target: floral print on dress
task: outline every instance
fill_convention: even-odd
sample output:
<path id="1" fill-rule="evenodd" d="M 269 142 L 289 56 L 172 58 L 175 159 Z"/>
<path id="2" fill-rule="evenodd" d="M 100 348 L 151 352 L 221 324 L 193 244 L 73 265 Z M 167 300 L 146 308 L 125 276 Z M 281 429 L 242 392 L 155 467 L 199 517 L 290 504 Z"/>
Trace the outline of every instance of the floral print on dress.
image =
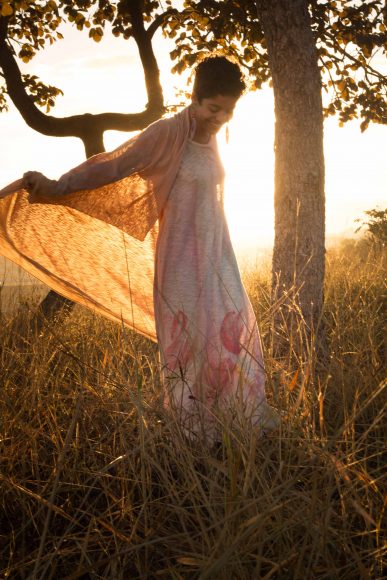
<path id="1" fill-rule="evenodd" d="M 221 342 L 228 351 L 236 355 L 239 355 L 242 349 L 241 341 L 244 325 L 241 314 L 232 310 L 226 314 L 222 322 L 220 333 Z"/>
<path id="2" fill-rule="evenodd" d="M 216 398 L 216 395 L 224 395 L 225 391 L 229 391 L 234 382 L 234 375 L 236 368 L 236 360 L 230 357 L 222 358 L 220 361 L 218 356 L 218 360 L 209 361 L 205 364 L 203 374 L 203 381 L 210 389 L 211 393 L 209 398 Z"/>
<path id="3" fill-rule="evenodd" d="M 221 413 L 230 409 L 241 409 L 240 415 L 244 416 L 254 424 L 259 424 L 260 409 L 265 401 L 263 363 L 259 334 L 254 312 L 242 283 L 235 255 L 233 251 L 222 205 L 217 194 L 220 173 L 217 156 L 212 145 L 189 142 L 160 222 L 155 271 L 155 314 L 165 389 L 165 404 L 179 414 L 189 436 L 216 429 L 218 408 Z"/>
<path id="4" fill-rule="evenodd" d="M 192 355 L 187 332 L 187 324 L 188 320 L 186 315 L 182 311 L 178 311 L 172 320 L 170 335 L 171 341 L 165 352 L 166 362 L 168 367 L 171 371 L 175 371 L 177 369 L 185 369 Z"/>

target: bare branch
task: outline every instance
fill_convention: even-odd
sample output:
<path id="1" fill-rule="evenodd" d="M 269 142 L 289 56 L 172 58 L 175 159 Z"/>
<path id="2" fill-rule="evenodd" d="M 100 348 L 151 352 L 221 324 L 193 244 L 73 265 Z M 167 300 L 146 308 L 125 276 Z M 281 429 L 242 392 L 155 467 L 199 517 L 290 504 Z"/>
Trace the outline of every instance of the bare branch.
<path id="1" fill-rule="evenodd" d="M 352 55 L 346 50 L 342 47 L 335 37 L 335 36 L 329 33 L 325 29 L 325 35 L 333 42 L 334 48 L 344 56 L 353 62 L 360 65 L 365 71 L 372 74 L 378 78 L 378 79 L 383 81 L 387 84 L 387 77 L 369 65 L 364 63 L 354 56 Z"/>
<path id="2" fill-rule="evenodd" d="M 149 26 L 146 31 L 149 39 L 152 39 L 154 35 L 158 28 L 166 22 L 171 15 L 179 13 L 176 9 L 171 8 L 166 11 L 156 16 L 152 23 Z"/>
<path id="3" fill-rule="evenodd" d="M 45 135 L 62 137 L 67 136 L 78 137 L 84 141 L 87 156 L 103 150 L 103 134 L 105 130 L 133 131 L 142 129 L 155 120 L 159 118 L 163 111 L 161 87 L 159 83 L 157 64 L 152 51 L 154 63 L 150 73 L 146 71 L 149 102 L 145 110 L 139 113 L 131 114 L 105 113 L 96 115 L 88 114 L 70 116 L 61 118 L 45 114 L 37 108 L 32 99 L 26 91 L 22 76 L 20 71 L 11 46 L 6 42 L 6 32 L 7 28 L 4 24 L 5 19 L 0 18 L 0 67 L 7 84 L 8 94 L 25 121 L 31 128 Z M 148 66 L 148 60 L 143 55 L 142 60 L 144 67 Z M 145 48 L 149 51 L 149 46 Z"/>

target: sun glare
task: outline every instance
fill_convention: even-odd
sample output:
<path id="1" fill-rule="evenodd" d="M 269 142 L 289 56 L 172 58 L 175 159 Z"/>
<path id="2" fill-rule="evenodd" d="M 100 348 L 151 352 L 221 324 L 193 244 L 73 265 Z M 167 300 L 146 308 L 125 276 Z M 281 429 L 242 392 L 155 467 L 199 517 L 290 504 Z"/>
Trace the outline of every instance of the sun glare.
<path id="1" fill-rule="evenodd" d="M 248 94 L 241 98 L 229 127 L 229 143 L 226 142 L 224 129 L 219 137 L 219 148 L 226 172 L 225 195 L 225 208 L 231 236 L 236 250 L 239 255 L 250 253 L 255 254 L 260 247 L 268 246 L 272 243 L 274 235 L 273 193 L 274 153 L 273 145 L 274 135 L 274 124 L 272 99 L 270 93 L 266 94 L 262 93 Z"/>
<path id="2" fill-rule="evenodd" d="M 238 103 L 232 120 L 229 125 L 229 143 L 226 142 L 226 132 L 223 127 L 218 136 L 219 150 L 226 173 L 225 190 L 225 211 L 234 248 L 238 256 L 244 257 L 249 253 L 253 258 L 260 248 L 269 246 L 273 243 L 274 231 L 273 187 L 274 163 L 274 120 L 272 96 L 269 92 L 249 93 L 242 97 Z M 106 149 L 111 149 L 122 143 L 123 135 L 117 132 L 106 132 L 105 137 Z"/>
<path id="3" fill-rule="evenodd" d="M 227 145 L 223 129 L 218 138 L 220 152 L 226 172 L 225 197 L 225 210 L 234 247 L 238 256 L 250 254 L 253 259 L 261 247 L 271 246 L 274 238 L 274 112 L 273 93 L 269 88 L 244 95 L 238 103 L 229 128 L 230 139 Z M 58 116 L 76 114 L 83 112 L 97 113 L 106 111 L 135 112 L 142 110 L 146 99 L 143 72 L 134 46 L 122 40 L 105 38 L 100 52 L 87 38 L 68 26 L 66 30 L 66 42 L 58 43 L 39 54 L 28 67 L 28 71 L 62 88 L 66 95 L 58 99 L 54 113 Z M 324 129 L 326 172 L 327 234 L 354 233 L 354 220 L 365 210 L 385 204 L 387 175 L 385 127 L 373 125 L 362 135 L 356 120 L 339 129 L 336 119 L 327 119 Z M 54 179 L 84 160 L 84 149 L 79 139 L 73 138 L 64 139 L 47 137 L 28 128 L 19 113 L 11 106 L 10 113 L 1 115 L 2 148 L 0 153 L 2 186 L 15 180 L 27 170 L 39 170 Z M 163 39 L 156 42 L 165 97 L 168 106 L 180 101 L 176 94 L 176 88 L 185 88 L 186 76 L 171 76 L 167 42 Z M 105 133 L 105 148 L 111 150 L 129 138 L 130 134 L 109 131 Z"/>

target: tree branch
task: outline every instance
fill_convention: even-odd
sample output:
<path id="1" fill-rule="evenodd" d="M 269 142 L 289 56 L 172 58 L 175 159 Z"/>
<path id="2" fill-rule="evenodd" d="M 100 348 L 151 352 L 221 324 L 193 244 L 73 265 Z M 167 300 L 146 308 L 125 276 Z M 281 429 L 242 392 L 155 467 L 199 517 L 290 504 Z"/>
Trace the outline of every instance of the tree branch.
<path id="1" fill-rule="evenodd" d="M 170 8 L 170 9 L 161 14 L 157 15 L 153 21 L 148 27 L 146 31 L 149 39 L 152 39 L 154 34 L 159 27 L 164 24 L 164 23 L 168 18 L 170 15 L 178 13 L 178 10 Z"/>
<path id="2" fill-rule="evenodd" d="M 8 27 L 9 17 L 0 17 L 0 41 L 5 41 L 5 40 L 7 36 Z"/>
<path id="3" fill-rule="evenodd" d="M 81 138 L 85 145 L 87 157 L 103 150 L 103 133 L 107 130 L 130 131 L 140 130 L 159 118 L 163 111 L 163 100 L 156 60 L 148 45 L 142 51 L 142 61 L 147 79 L 147 88 L 149 101 L 146 110 L 139 113 L 129 114 L 109 113 L 76 115 L 62 118 L 48 115 L 39 110 L 26 90 L 23 81 L 22 76 L 12 49 L 6 41 L 7 26 L 4 18 L 0 18 L 0 64 L 7 86 L 9 96 L 27 124 L 33 129 L 45 135 L 62 137 L 69 136 Z M 154 61 L 151 65 L 150 72 L 145 67 L 149 66 L 149 52 Z"/>
<path id="4" fill-rule="evenodd" d="M 324 34 L 333 42 L 335 49 L 348 59 L 357 64 L 360 64 L 361 67 L 381 80 L 385 81 L 387 84 L 387 77 L 372 67 L 368 64 L 365 64 L 345 50 L 339 43 L 335 37 L 335 36 L 329 33 L 325 29 Z"/>
<path id="5" fill-rule="evenodd" d="M 152 44 L 151 37 L 146 30 L 144 24 L 142 3 L 141 0 L 126 0 L 125 7 L 131 18 L 133 37 L 137 45 L 144 72 L 145 81 L 148 98 L 148 103 L 147 107 L 154 107 L 160 111 L 164 111 L 163 93 L 160 83 L 160 75 Z"/>

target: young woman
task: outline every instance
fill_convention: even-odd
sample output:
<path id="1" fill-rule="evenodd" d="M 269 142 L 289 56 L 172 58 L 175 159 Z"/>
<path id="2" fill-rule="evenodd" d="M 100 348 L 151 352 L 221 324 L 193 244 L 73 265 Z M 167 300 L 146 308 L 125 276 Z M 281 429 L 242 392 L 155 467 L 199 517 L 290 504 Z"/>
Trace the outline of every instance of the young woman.
<path id="1" fill-rule="evenodd" d="M 249 420 L 253 427 L 263 431 L 277 426 L 277 418 L 265 401 L 263 360 L 259 334 L 253 310 L 243 286 L 230 239 L 223 208 L 223 170 L 217 151 L 215 135 L 232 116 L 234 108 L 245 87 L 239 66 L 223 57 L 211 57 L 197 65 L 191 105 L 173 117 L 158 121 L 111 153 L 97 155 L 55 181 L 35 172 L 26 172 L 22 183 L 13 184 L 0 193 L 0 250 L 61 293 L 113 318 L 122 320 L 138 331 L 158 341 L 165 387 L 165 404 L 176 411 L 188 436 L 215 440 L 222 420 Z M 2 205 L 12 191 L 19 208 Z M 65 246 L 57 240 L 64 236 L 67 240 Z M 23 223 L 23 232 L 16 227 Z M 60 220 L 56 227 L 52 220 Z"/>

